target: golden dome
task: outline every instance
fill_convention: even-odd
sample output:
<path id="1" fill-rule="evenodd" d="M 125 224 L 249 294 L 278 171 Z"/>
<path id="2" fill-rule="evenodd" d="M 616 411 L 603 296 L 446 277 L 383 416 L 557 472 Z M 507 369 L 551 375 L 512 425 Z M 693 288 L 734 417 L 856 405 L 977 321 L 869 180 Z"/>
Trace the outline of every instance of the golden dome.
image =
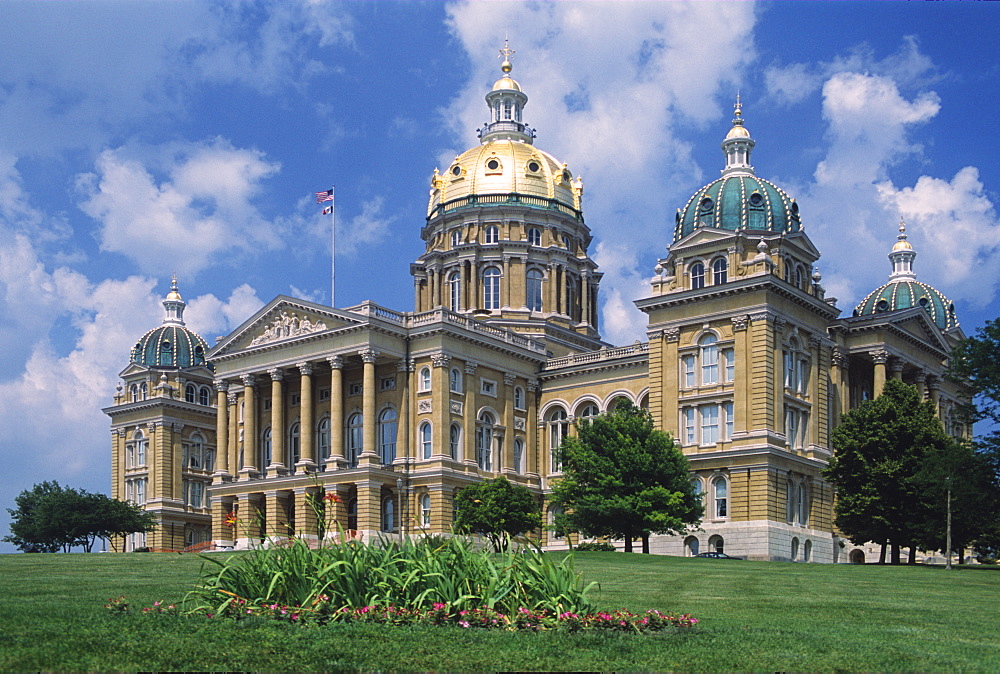
<path id="1" fill-rule="evenodd" d="M 726 139 L 743 138 L 751 138 L 750 133 L 744 126 L 740 125 L 734 125 L 730 130 L 726 136 Z"/>
<path id="2" fill-rule="evenodd" d="M 179 293 L 177 283 L 177 277 L 175 273 L 172 277 L 170 290 L 166 296 L 165 299 L 169 301 L 183 301 L 181 296 Z"/>
<path id="3" fill-rule="evenodd" d="M 492 87 L 492 91 L 511 90 L 520 92 L 522 90 L 518 82 L 509 77 L 509 75 L 505 75 L 496 81 Z"/>
<path id="4" fill-rule="evenodd" d="M 495 139 L 470 149 L 458 156 L 441 176 L 436 188 L 432 187 L 428 213 L 432 213 L 439 205 L 474 195 L 514 194 L 555 200 L 579 210 L 581 189 L 573 184 L 574 177 L 565 165 L 549 154 L 528 143 L 507 139 Z"/>
<path id="5" fill-rule="evenodd" d="M 912 245 L 908 241 L 904 240 L 898 240 L 894 245 L 892 249 L 894 251 L 909 250 L 913 250 Z"/>

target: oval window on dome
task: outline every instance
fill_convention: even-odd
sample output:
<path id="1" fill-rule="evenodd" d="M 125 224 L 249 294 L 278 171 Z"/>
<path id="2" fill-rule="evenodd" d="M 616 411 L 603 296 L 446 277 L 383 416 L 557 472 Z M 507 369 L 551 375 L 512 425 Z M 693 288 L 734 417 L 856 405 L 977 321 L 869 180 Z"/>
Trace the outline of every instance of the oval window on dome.
<path id="1" fill-rule="evenodd" d="M 889 306 L 888 301 L 883 299 L 878 302 L 876 306 L 876 312 L 884 312 L 888 310 Z"/>
<path id="2" fill-rule="evenodd" d="M 171 343 L 168 341 L 163 341 L 161 344 L 161 350 L 168 351 L 171 347 Z"/>
<path id="3" fill-rule="evenodd" d="M 500 164 L 498 160 L 494 158 L 487 161 L 486 165 L 489 170 L 495 171 L 500 168 Z"/>
<path id="4" fill-rule="evenodd" d="M 527 166 L 528 172 L 540 172 L 541 168 L 540 164 L 536 161 L 530 161 Z"/>
<path id="5" fill-rule="evenodd" d="M 451 172 L 454 176 L 458 177 L 462 174 L 462 170 L 460 166 L 456 164 L 451 170 Z"/>
<path id="6" fill-rule="evenodd" d="M 749 201 L 752 206 L 760 206 L 763 202 L 763 197 L 759 192 L 755 192 L 750 196 Z"/>
<path id="7" fill-rule="evenodd" d="M 793 201 L 791 205 L 791 211 L 793 215 L 798 215 L 799 209 L 798 205 L 797 203 Z"/>
<path id="8" fill-rule="evenodd" d="M 563 179 L 567 182 L 571 180 L 571 175 L 568 171 L 564 171 L 563 174 Z"/>
<path id="9" fill-rule="evenodd" d="M 921 307 L 925 307 L 929 304 L 929 300 L 925 297 L 921 297 L 918 301 L 918 303 Z"/>
<path id="10" fill-rule="evenodd" d="M 702 211 L 707 211 L 711 210 L 714 204 L 713 200 L 709 197 L 705 197 L 700 203 L 700 207 Z"/>

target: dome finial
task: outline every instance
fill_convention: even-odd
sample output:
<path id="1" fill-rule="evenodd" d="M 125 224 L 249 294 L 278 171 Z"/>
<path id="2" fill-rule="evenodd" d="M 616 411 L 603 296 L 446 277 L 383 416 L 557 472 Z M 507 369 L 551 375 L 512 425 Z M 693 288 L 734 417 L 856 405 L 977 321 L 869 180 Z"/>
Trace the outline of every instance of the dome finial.
<path id="1" fill-rule="evenodd" d="M 753 168 L 750 164 L 750 154 L 755 144 L 748 131 L 744 126 L 744 121 L 742 117 L 742 109 L 741 92 L 738 91 L 734 107 L 734 117 L 732 121 L 732 127 L 721 145 L 726 156 L 726 167 L 723 171 L 723 175 L 735 172 L 753 174 Z"/>
<path id="2" fill-rule="evenodd" d="M 164 320 L 164 324 L 169 324 L 184 325 L 183 316 L 183 312 L 186 305 L 178 290 L 176 274 L 172 274 L 170 290 L 163 301 L 163 305 L 166 311 Z"/>
<path id="3" fill-rule="evenodd" d="M 734 112 L 736 119 L 733 120 L 734 125 L 738 124 L 741 125 L 743 123 L 741 118 L 742 110 L 741 97 L 741 93 L 738 89 L 736 100 L 734 107 Z"/>
<path id="4" fill-rule="evenodd" d="M 504 74 L 508 76 L 512 69 L 511 57 L 517 52 L 509 48 L 509 40 L 505 35 L 505 41 L 503 49 L 499 50 L 499 54 L 498 58 L 503 58 L 501 65 L 501 69 Z"/>
<path id="5" fill-rule="evenodd" d="M 893 270 L 890 276 L 890 281 L 906 280 L 916 280 L 916 276 L 913 271 L 913 262 L 916 256 L 916 253 L 911 244 L 907 241 L 906 226 L 901 215 L 899 223 L 897 240 L 888 256 L 893 266 Z"/>

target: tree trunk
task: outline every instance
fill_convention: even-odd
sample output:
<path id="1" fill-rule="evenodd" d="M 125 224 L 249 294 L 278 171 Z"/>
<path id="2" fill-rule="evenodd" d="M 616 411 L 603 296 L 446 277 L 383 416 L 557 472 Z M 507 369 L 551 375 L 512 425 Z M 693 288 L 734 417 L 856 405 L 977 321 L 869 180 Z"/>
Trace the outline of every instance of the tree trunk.
<path id="1" fill-rule="evenodd" d="M 887 542 L 882 542 L 881 547 L 880 554 L 878 564 L 883 565 L 886 563 Z"/>
<path id="2" fill-rule="evenodd" d="M 961 565 L 965 564 L 965 548 L 961 546 L 958 550 L 958 563 Z"/>
<path id="3" fill-rule="evenodd" d="M 907 563 L 911 565 L 916 564 L 916 546 L 911 544 L 908 555 L 908 561 Z"/>
<path id="4" fill-rule="evenodd" d="M 650 554 L 649 541 L 649 534 L 642 534 L 642 554 Z"/>
<path id="5" fill-rule="evenodd" d="M 633 541 L 631 536 L 625 536 L 624 540 L 625 542 L 624 552 L 629 553 L 633 552 Z"/>
<path id="6" fill-rule="evenodd" d="M 894 542 L 891 542 L 890 557 L 890 564 L 895 565 L 900 565 L 900 549 L 898 544 Z"/>

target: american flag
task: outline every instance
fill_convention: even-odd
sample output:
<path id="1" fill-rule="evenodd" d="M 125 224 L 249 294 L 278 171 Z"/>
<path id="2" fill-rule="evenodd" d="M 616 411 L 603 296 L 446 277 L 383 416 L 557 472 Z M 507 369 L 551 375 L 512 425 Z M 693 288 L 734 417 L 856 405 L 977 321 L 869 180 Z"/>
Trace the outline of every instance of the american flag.
<path id="1" fill-rule="evenodd" d="M 333 206 L 328 206 L 330 207 L 326 207 L 322 210 L 323 215 L 328 215 L 333 213 Z"/>
<path id="2" fill-rule="evenodd" d="M 317 203 L 322 203 L 328 201 L 333 201 L 333 189 L 324 191 L 316 192 Z"/>

